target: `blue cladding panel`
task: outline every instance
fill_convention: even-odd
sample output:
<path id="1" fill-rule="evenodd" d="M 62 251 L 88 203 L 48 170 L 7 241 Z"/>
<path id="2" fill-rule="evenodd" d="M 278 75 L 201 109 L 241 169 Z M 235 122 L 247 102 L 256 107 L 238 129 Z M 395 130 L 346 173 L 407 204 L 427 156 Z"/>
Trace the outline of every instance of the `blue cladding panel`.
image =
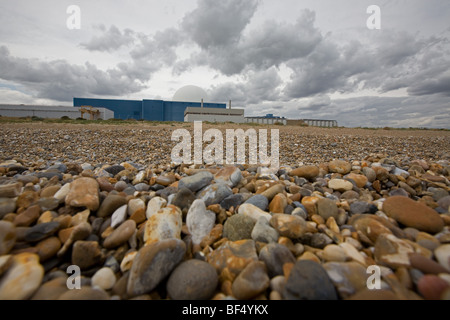
<path id="1" fill-rule="evenodd" d="M 102 107 L 112 110 L 115 118 L 126 119 L 143 119 L 151 121 L 175 121 L 184 122 L 184 112 L 187 107 L 201 107 L 201 103 L 197 102 L 180 102 L 156 100 L 145 100 L 141 101 L 133 100 L 94 99 L 84 98 L 74 98 L 74 106 L 78 107 L 83 105 L 96 107 L 98 108 Z M 204 103 L 204 108 L 226 108 L 226 104 L 214 103 Z"/>

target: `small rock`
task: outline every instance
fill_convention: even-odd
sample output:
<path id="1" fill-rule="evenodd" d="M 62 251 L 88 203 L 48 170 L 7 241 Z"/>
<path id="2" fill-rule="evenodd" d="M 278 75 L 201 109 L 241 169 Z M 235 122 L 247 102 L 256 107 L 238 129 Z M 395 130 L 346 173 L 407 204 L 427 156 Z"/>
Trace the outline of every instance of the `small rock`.
<path id="1" fill-rule="evenodd" d="M 101 263 L 104 258 L 99 245 L 97 241 L 83 241 L 79 240 L 74 243 L 72 253 L 72 264 L 80 267 L 80 269 L 85 270 L 90 268 Z"/>
<path id="2" fill-rule="evenodd" d="M 19 196 L 21 191 L 21 187 L 22 187 L 21 183 L 17 182 L 11 182 L 4 184 L 0 184 L 0 198 L 14 198 Z"/>
<path id="3" fill-rule="evenodd" d="M 145 228 L 144 236 L 144 240 L 147 245 L 156 242 L 168 239 L 181 239 L 182 213 L 180 209 L 170 204 L 169 206 L 161 209 L 154 214 L 147 220 Z"/>
<path id="4" fill-rule="evenodd" d="M 214 295 L 218 282 L 218 277 L 215 269 L 211 265 L 206 262 L 194 259 L 192 259 L 182 263 L 174 269 L 167 283 L 167 290 L 170 297 L 175 300 L 205 300 L 209 299 Z"/>
<path id="5" fill-rule="evenodd" d="M 39 196 L 37 192 L 33 191 L 24 191 L 24 192 L 20 194 L 20 195 L 17 199 L 16 203 L 18 208 L 27 208 L 36 203 L 39 198 Z"/>
<path id="6" fill-rule="evenodd" d="M 309 180 L 313 179 L 319 175 L 319 168 L 316 166 L 303 166 L 292 170 L 289 174 L 292 176 L 302 177 Z"/>
<path id="7" fill-rule="evenodd" d="M 103 244 L 104 248 L 110 249 L 118 247 L 123 244 L 127 242 L 134 233 L 136 229 L 136 225 L 135 221 L 130 219 L 131 220 L 128 220 L 123 223 L 106 238 Z"/>
<path id="8" fill-rule="evenodd" d="M 371 168 L 367 167 L 364 167 L 362 170 L 364 175 L 367 177 L 368 181 L 372 183 L 373 182 L 376 180 L 376 175 L 375 171 Z"/>
<path id="9" fill-rule="evenodd" d="M 194 244 L 199 244 L 206 235 L 207 237 L 215 224 L 216 216 L 212 211 L 206 210 L 206 207 L 204 201 L 200 199 L 196 199 L 192 204 L 187 214 L 186 219 L 186 224 L 190 233 L 192 236 L 192 240 Z"/>
<path id="10" fill-rule="evenodd" d="M 418 253 L 410 253 L 409 255 L 410 263 L 412 268 L 415 268 L 421 271 L 425 274 L 433 274 L 437 275 L 441 273 L 446 273 L 449 271 L 448 270 L 438 263 Z"/>
<path id="11" fill-rule="evenodd" d="M 278 231 L 280 235 L 293 239 L 297 239 L 306 233 L 307 229 L 307 225 L 305 220 L 298 216 L 294 215 L 278 214 L 274 214 L 269 222 L 274 229 Z"/>
<path id="12" fill-rule="evenodd" d="M 425 275 L 418 281 L 417 288 L 420 294 L 427 300 L 440 300 L 442 295 L 446 289 L 450 286 L 446 281 L 435 275 Z"/>
<path id="13" fill-rule="evenodd" d="M 232 216 L 225 221 L 223 232 L 223 236 L 231 241 L 234 241 L 246 239 L 252 239 L 251 234 L 256 222 L 253 218 L 242 214 L 238 214 Z"/>
<path id="14" fill-rule="evenodd" d="M 236 208 L 244 201 L 244 196 L 241 194 L 232 194 L 220 202 L 220 206 L 226 210 L 230 210 L 231 207 Z"/>
<path id="15" fill-rule="evenodd" d="M 16 200 L 13 198 L 0 198 L 0 219 L 4 219 L 3 218 L 6 214 L 15 212 L 16 208 Z"/>
<path id="16" fill-rule="evenodd" d="M 366 268 L 360 264 L 356 262 L 329 262 L 322 265 L 327 272 L 329 277 L 338 291 L 341 298 L 345 299 L 366 288 L 368 276 L 366 272 Z"/>
<path id="17" fill-rule="evenodd" d="M 114 228 L 115 228 L 124 222 L 127 216 L 128 205 L 123 205 L 114 211 L 111 218 L 111 227 Z"/>
<path id="18" fill-rule="evenodd" d="M 96 211 L 99 207 L 99 184 L 95 179 L 91 178 L 84 177 L 74 180 L 71 184 L 70 190 L 67 195 L 65 201 L 66 204 L 73 207 L 86 207 L 92 211 Z"/>
<path id="19" fill-rule="evenodd" d="M 68 291 L 66 279 L 65 277 L 58 277 L 48 281 L 41 285 L 32 297 L 31 300 L 56 300 L 63 294 Z"/>
<path id="20" fill-rule="evenodd" d="M 358 188 L 362 188 L 367 184 L 368 180 L 368 179 L 366 176 L 358 174 L 352 173 L 350 173 L 344 178 L 353 180 Z"/>
<path id="21" fill-rule="evenodd" d="M 250 217 L 256 221 L 261 217 L 264 217 L 268 222 L 273 217 L 268 213 L 253 205 L 254 204 L 247 203 L 243 203 L 239 208 L 238 213 L 241 214 L 245 215 Z"/>
<path id="22" fill-rule="evenodd" d="M 38 220 L 41 210 L 39 206 L 38 205 L 35 205 L 28 207 L 25 211 L 16 216 L 15 221 L 14 219 L 14 224 L 19 227 L 27 227 L 29 226 Z"/>
<path id="23" fill-rule="evenodd" d="M 257 241 L 267 243 L 275 243 L 278 241 L 279 235 L 278 231 L 271 227 L 269 222 L 266 218 L 262 217 L 260 217 L 255 224 L 251 233 L 251 238 L 255 241 Z"/>
<path id="24" fill-rule="evenodd" d="M 107 293 L 102 290 L 98 288 L 85 287 L 81 287 L 81 289 L 77 290 L 70 290 L 64 293 L 60 296 L 59 296 L 58 300 L 83 300 L 88 301 L 105 300 L 109 300 L 109 297 Z"/>
<path id="25" fill-rule="evenodd" d="M 27 242 L 37 242 L 49 237 L 50 236 L 57 232 L 60 227 L 60 223 L 56 221 L 52 222 L 38 224 L 27 230 L 25 234 L 24 240 Z"/>
<path id="26" fill-rule="evenodd" d="M 12 248 L 13 248 L 16 242 L 16 229 L 13 223 L 6 221 L 0 221 L 0 256 L 8 254 Z"/>
<path id="27" fill-rule="evenodd" d="M 344 191 L 348 191 L 353 189 L 353 185 L 351 182 L 341 179 L 331 179 L 328 183 L 328 187 L 334 190 L 344 192 Z"/>
<path id="28" fill-rule="evenodd" d="M 186 188 L 182 188 L 178 190 L 178 191 L 175 195 L 171 203 L 172 204 L 179 207 L 182 211 L 185 216 L 192 204 L 196 199 L 195 195 L 190 189 Z"/>
<path id="29" fill-rule="evenodd" d="M 333 284 L 324 268 L 319 263 L 308 260 L 300 260 L 295 263 L 286 282 L 286 283 L 283 293 L 284 298 L 290 300 L 337 300 L 338 297 Z"/>
<path id="30" fill-rule="evenodd" d="M 66 197 L 69 192 L 71 187 L 70 183 L 67 183 L 58 190 L 53 196 L 56 199 L 60 202 L 64 202 Z"/>
<path id="31" fill-rule="evenodd" d="M 440 264 L 442 266 L 449 272 L 450 270 L 450 244 L 444 244 L 435 249 L 434 254 L 437 260 Z"/>
<path id="32" fill-rule="evenodd" d="M 193 192 L 195 192 L 203 188 L 208 185 L 212 181 L 214 177 L 213 174 L 208 171 L 203 171 L 191 176 L 185 177 L 180 180 L 178 184 L 178 188 L 180 189 L 185 187 L 189 189 Z"/>
<path id="33" fill-rule="evenodd" d="M 228 166 L 219 170 L 214 176 L 214 180 L 218 183 L 224 183 L 228 185 L 228 186 L 232 188 L 236 186 L 241 181 L 243 177 L 241 172 L 240 169 L 234 166 Z"/>
<path id="34" fill-rule="evenodd" d="M 261 193 L 261 195 L 265 196 L 270 202 L 277 194 L 282 193 L 283 193 L 285 189 L 284 185 L 279 184 L 275 184 L 266 190 Z"/>
<path id="35" fill-rule="evenodd" d="M 176 239 L 170 239 L 168 240 L 162 240 L 143 247 L 138 252 L 133 262 L 128 281 L 127 288 L 127 292 L 131 297 L 141 295 L 152 291 L 166 276 L 170 274 L 175 267 L 183 260 L 186 250 L 186 246 L 183 241 Z"/>
<path id="36" fill-rule="evenodd" d="M 44 275 L 44 269 L 40 264 L 38 255 L 33 253 L 25 253 L 27 252 L 13 255 L 13 263 L 2 277 L 0 281 L 0 300 L 25 300 L 31 297 L 40 285 Z"/>
<path id="37" fill-rule="evenodd" d="M 227 197 L 233 194 L 231 188 L 227 185 L 223 183 L 219 183 L 217 184 L 213 184 L 206 187 L 199 192 L 197 196 L 198 198 L 203 200 L 204 201 L 206 206 L 219 203 Z"/>
<path id="38" fill-rule="evenodd" d="M 351 164 L 345 161 L 341 160 L 332 160 L 334 161 L 330 161 L 328 165 L 329 172 L 344 174 L 346 174 L 350 172 L 351 170 Z"/>
<path id="39" fill-rule="evenodd" d="M 374 251 L 375 261 L 380 264 L 385 265 L 392 268 L 403 267 L 409 267 L 410 265 L 408 254 L 413 253 L 414 251 L 413 247 L 405 241 L 398 238 L 391 234 L 381 234 L 378 238 L 376 242 Z"/>
<path id="40" fill-rule="evenodd" d="M 281 193 L 276 195 L 275 195 L 269 205 L 269 211 L 272 213 L 284 213 L 284 211 L 288 203 L 287 204 L 287 199 L 285 195 Z"/>
<path id="41" fill-rule="evenodd" d="M 326 220 L 331 217 L 332 217 L 336 219 L 338 215 L 338 209 L 335 201 L 325 198 L 320 198 L 317 202 L 317 208 L 318 214 Z"/>
<path id="42" fill-rule="evenodd" d="M 50 237 L 38 243 L 35 248 L 38 249 L 37 255 L 38 253 L 40 260 L 41 263 L 55 256 L 61 247 L 61 241 L 56 237 Z"/>
<path id="43" fill-rule="evenodd" d="M 147 206 L 146 215 L 147 219 L 150 219 L 151 216 L 155 214 L 161 209 L 167 206 L 167 201 L 164 199 L 160 197 L 154 197 L 148 202 Z"/>
<path id="44" fill-rule="evenodd" d="M 125 170 L 125 167 L 121 165 L 113 165 L 103 169 L 107 172 L 115 176 L 120 172 Z"/>
<path id="45" fill-rule="evenodd" d="M 284 264 L 289 263 L 295 263 L 295 258 L 291 252 L 286 246 L 276 243 L 270 243 L 261 250 L 259 255 L 259 259 L 265 263 L 267 267 L 269 275 L 272 278 L 276 276 L 284 274 L 283 268 Z"/>
<path id="46" fill-rule="evenodd" d="M 347 257 L 348 258 L 344 249 L 338 245 L 330 244 L 325 247 L 323 252 L 323 256 L 324 260 L 332 262 L 343 262 L 347 261 Z"/>
<path id="47" fill-rule="evenodd" d="M 418 229 L 419 230 L 432 233 L 440 232 L 444 226 L 444 222 L 437 212 L 425 205 L 408 198 L 399 196 L 392 197 L 389 197 L 383 204 L 383 209 L 386 214 L 406 226 Z"/>
<path id="48" fill-rule="evenodd" d="M 145 212 L 146 210 L 146 206 L 145 202 L 141 199 L 137 198 L 139 199 L 131 199 L 128 203 L 128 209 L 127 207 L 128 216 L 134 216 L 132 215 L 139 211 Z"/>
<path id="49" fill-rule="evenodd" d="M 268 201 L 267 197 L 266 197 L 262 195 L 258 194 L 253 196 L 243 203 L 246 204 L 251 204 L 257 207 L 263 211 L 265 211 L 268 206 L 269 201 Z"/>
<path id="50" fill-rule="evenodd" d="M 265 291 L 269 287 L 270 281 L 266 271 L 265 264 L 259 261 L 254 261 L 249 263 L 241 273 L 237 277 L 233 283 L 232 288 L 232 293 L 237 299 L 246 300 L 250 299 Z"/>
<path id="51" fill-rule="evenodd" d="M 91 280 L 91 283 L 92 287 L 98 287 L 104 290 L 109 290 L 113 287 L 116 282 L 116 277 L 114 273 L 111 268 L 105 267 L 97 271 L 94 275 Z"/>
<path id="52" fill-rule="evenodd" d="M 325 234 L 321 233 L 314 233 L 312 236 L 310 244 L 312 247 L 322 249 L 333 242 L 333 240 Z"/>

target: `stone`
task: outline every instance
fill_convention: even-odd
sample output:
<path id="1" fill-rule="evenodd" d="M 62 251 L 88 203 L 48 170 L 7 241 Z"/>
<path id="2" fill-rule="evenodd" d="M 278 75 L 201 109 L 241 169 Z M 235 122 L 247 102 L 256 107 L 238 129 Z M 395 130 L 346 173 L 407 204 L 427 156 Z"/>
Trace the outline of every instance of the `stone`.
<path id="1" fill-rule="evenodd" d="M 373 216 L 367 215 L 363 215 L 357 219 L 352 220 L 352 224 L 358 233 L 359 232 L 368 238 L 374 245 L 379 235 L 384 234 L 392 234 L 392 231 L 378 219 Z"/>
<path id="2" fill-rule="evenodd" d="M 272 213 L 284 213 L 284 211 L 288 203 L 287 204 L 287 199 L 285 195 L 281 193 L 276 195 L 275 195 L 269 205 L 269 211 Z"/>
<path id="3" fill-rule="evenodd" d="M 178 186 L 179 189 L 186 188 L 190 189 L 193 193 L 201 189 L 210 184 L 214 177 L 213 174 L 208 171 L 202 171 L 190 176 L 188 176 L 183 178 L 179 181 Z"/>
<path id="4" fill-rule="evenodd" d="M 6 221 L 0 221 L 0 256 L 8 254 L 12 248 L 13 248 L 16 242 L 16 229 L 13 223 Z"/>
<path id="5" fill-rule="evenodd" d="M 28 207 L 25 211 L 16 216 L 15 221 L 14 219 L 14 224 L 19 227 L 27 227 L 29 226 L 38 220 L 41 210 L 39 206 L 38 205 L 35 205 Z"/>
<path id="6" fill-rule="evenodd" d="M 338 298 L 335 288 L 325 269 L 318 263 L 310 260 L 299 260 L 294 265 L 286 282 L 283 293 L 284 298 L 288 300 L 337 300 Z"/>
<path id="7" fill-rule="evenodd" d="M 365 266 L 366 264 L 365 258 L 362 255 L 352 244 L 345 242 L 344 243 L 340 243 L 339 245 L 345 252 L 348 258 L 348 259 L 353 260 Z"/>
<path id="8" fill-rule="evenodd" d="M 137 198 L 139 199 L 131 199 L 128 203 L 128 205 L 127 212 L 130 217 L 134 214 L 139 211 L 141 211 L 145 212 L 146 210 L 146 206 L 145 202 L 141 199 Z"/>
<path id="9" fill-rule="evenodd" d="M 35 248 L 38 250 L 37 253 L 39 255 L 40 261 L 41 263 L 46 261 L 55 256 L 61 247 L 61 241 L 56 237 L 50 237 L 48 238 L 43 240 L 36 244 Z"/>
<path id="10" fill-rule="evenodd" d="M 40 195 L 41 198 L 45 198 L 54 197 L 57 191 L 58 192 L 61 187 L 60 185 L 52 185 L 54 186 L 45 187 L 45 188 L 41 190 Z"/>
<path id="11" fill-rule="evenodd" d="M 272 278 L 276 276 L 284 274 L 283 267 L 286 263 L 295 263 L 295 258 L 290 250 L 286 246 L 276 243 L 271 243 L 262 248 L 259 254 L 259 260 L 263 261 L 267 267 L 269 276 Z"/>
<path id="12" fill-rule="evenodd" d="M 179 208 L 172 205 L 161 209 L 151 216 L 147 221 L 145 226 L 144 237 L 144 241 L 146 245 L 156 242 L 168 239 L 181 239 L 182 217 L 182 213 Z"/>
<path id="13" fill-rule="evenodd" d="M 450 287 L 450 284 L 436 275 L 425 275 L 418 281 L 417 288 L 420 294 L 427 300 L 440 300 L 442 295 L 447 288 Z"/>
<path id="14" fill-rule="evenodd" d="M 13 256 L 11 255 L 0 255 L 0 277 L 6 272 L 13 263 Z"/>
<path id="15" fill-rule="evenodd" d="M 258 257 L 256 252 L 255 243 L 253 240 L 240 240 L 235 242 L 227 241 L 207 256 L 207 262 L 211 264 L 216 270 L 219 275 L 226 274 L 230 281 L 234 280 L 237 275 L 244 269 L 246 265 L 252 261 L 257 261 Z"/>
<path id="16" fill-rule="evenodd" d="M 65 184 L 52 196 L 60 202 L 64 202 L 66 197 L 70 190 L 71 186 L 70 182 Z"/>
<path id="17" fill-rule="evenodd" d="M 169 175 L 167 176 L 160 176 L 156 177 L 155 181 L 156 183 L 164 186 L 168 186 L 175 182 L 176 180 L 176 179 L 173 175 Z"/>
<path id="18" fill-rule="evenodd" d="M 328 183 L 328 187 L 331 189 L 342 192 L 348 191 L 353 189 L 353 185 L 351 182 L 341 179 L 331 179 Z"/>
<path id="19" fill-rule="evenodd" d="M 227 238 L 231 241 L 234 241 L 246 239 L 252 239 L 251 234 L 256 222 L 254 219 L 248 216 L 240 214 L 236 214 L 227 219 L 224 225 L 223 232 L 223 238 Z"/>
<path id="20" fill-rule="evenodd" d="M 78 300 L 82 301 L 82 300 L 86 301 L 109 300 L 109 296 L 106 292 L 99 288 L 83 287 L 82 285 L 81 289 L 77 290 L 69 290 L 61 295 L 62 296 L 59 296 L 58 300 Z"/>
<path id="21" fill-rule="evenodd" d="M 160 210 L 165 207 L 166 207 L 167 203 L 167 202 L 164 198 L 158 197 L 154 197 L 148 202 L 147 206 L 146 215 L 147 219 L 150 219 L 151 216 L 155 214 Z"/>
<path id="22" fill-rule="evenodd" d="M 101 204 L 99 209 L 97 213 L 97 216 L 103 218 L 111 216 L 117 209 L 127 204 L 126 198 L 122 196 L 117 195 L 109 194 L 103 201 Z"/>
<path id="23" fill-rule="evenodd" d="M 62 257 L 67 251 L 75 242 L 75 241 L 82 240 L 86 239 L 91 233 L 92 232 L 92 228 L 90 224 L 86 222 L 83 222 L 72 228 L 68 237 L 66 241 L 60 240 L 64 243 L 63 247 L 57 253 L 58 257 Z M 58 235 L 61 239 L 61 233 L 62 233 L 66 230 L 71 230 L 69 229 L 64 229 L 59 231 Z"/>
<path id="24" fill-rule="evenodd" d="M 366 268 L 360 264 L 356 262 L 328 262 L 323 265 L 323 268 L 326 270 L 329 277 L 338 291 L 339 295 L 342 299 L 346 299 L 367 287 L 366 283 L 368 278 L 368 274 L 366 272 Z"/>
<path id="25" fill-rule="evenodd" d="M 333 241 L 330 237 L 323 233 L 314 233 L 312 235 L 310 243 L 311 247 L 321 249 L 325 248 L 325 247 L 333 242 Z"/>
<path id="26" fill-rule="evenodd" d="M 244 202 L 244 204 L 251 204 L 257 207 L 263 211 L 265 211 L 267 208 L 269 203 L 268 198 L 260 194 L 256 194 Z"/>
<path id="27" fill-rule="evenodd" d="M 425 274 L 433 274 L 437 275 L 441 273 L 448 273 L 448 270 L 438 263 L 418 253 L 410 253 L 409 256 L 410 263 L 412 268 L 415 268 L 421 271 Z"/>
<path id="28" fill-rule="evenodd" d="M 115 228 L 124 222 L 127 217 L 127 215 L 128 205 L 123 205 L 114 211 L 111 218 L 111 227 L 114 228 Z"/>
<path id="29" fill-rule="evenodd" d="M 253 205 L 254 204 L 247 203 L 243 203 L 239 208 L 238 213 L 241 214 L 245 215 L 250 217 L 256 221 L 261 217 L 264 217 L 268 222 L 273 217 L 268 213 Z"/>
<path id="30" fill-rule="evenodd" d="M 4 219 L 3 218 L 6 214 L 15 212 L 16 208 L 16 200 L 13 198 L 2 198 L 4 197 L 0 198 L 0 219 Z"/>
<path id="31" fill-rule="evenodd" d="M 183 262 L 174 269 L 169 278 L 167 284 L 167 292 L 171 299 L 178 300 L 206 300 L 211 299 L 214 294 L 219 281 L 216 271 L 211 265 L 206 262 L 194 259 L 193 259 Z"/>
<path id="32" fill-rule="evenodd" d="M 341 160 L 332 160 L 334 161 L 330 161 L 328 165 L 329 172 L 337 173 L 342 174 L 346 174 L 350 172 L 352 168 L 351 169 L 351 164 L 345 161 Z"/>
<path id="33" fill-rule="evenodd" d="M 94 241 L 85 241 L 79 240 L 74 243 L 72 251 L 72 264 L 79 266 L 81 270 L 85 270 L 90 268 L 101 263 L 104 259 L 103 255 L 101 251 L 101 247 L 99 246 L 98 242 Z"/>
<path id="34" fill-rule="evenodd" d="M 214 176 L 214 181 L 217 183 L 224 183 L 228 185 L 228 186 L 232 188 L 238 185 L 239 183 L 243 178 L 242 174 L 239 168 L 234 166 L 228 166 L 221 168 Z"/>
<path id="35" fill-rule="evenodd" d="M 371 168 L 375 171 L 377 180 L 382 181 L 384 181 L 388 179 L 389 177 L 389 171 L 386 169 L 382 167 L 373 167 Z"/>
<path id="36" fill-rule="evenodd" d="M 375 244 L 374 254 L 375 260 L 378 263 L 392 268 L 403 267 L 409 267 L 410 263 L 408 255 L 409 254 L 414 252 L 414 248 L 410 244 L 405 241 L 398 238 L 391 234 L 381 234 L 378 238 Z"/>
<path id="37" fill-rule="evenodd" d="M 0 184 L 0 197 L 3 198 L 14 198 L 19 196 L 21 191 L 22 184 L 18 182 L 11 182 L 4 184 Z"/>
<path id="38" fill-rule="evenodd" d="M 371 290 L 366 288 L 360 291 L 348 298 L 348 300 L 370 301 L 383 300 L 401 300 L 390 290 L 383 289 L 377 290 Z"/>
<path id="39" fill-rule="evenodd" d="M 266 190 L 261 193 L 261 195 L 265 196 L 270 202 L 277 194 L 282 193 L 286 190 L 285 189 L 284 185 L 279 184 L 275 184 Z"/>
<path id="40" fill-rule="evenodd" d="M 41 285 L 31 298 L 31 300 L 56 300 L 63 294 L 69 290 L 67 287 L 67 281 L 65 277 L 58 277 L 48 281 Z"/>
<path id="41" fill-rule="evenodd" d="M 351 215 L 357 214 L 368 213 L 372 210 L 373 211 L 371 208 L 371 206 L 368 202 L 362 201 L 356 201 L 350 204 L 350 211 Z M 371 212 L 374 213 L 377 211 L 375 206 L 375 212 Z"/>
<path id="42" fill-rule="evenodd" d="M 116 281 L 116 277 L 114 273 L 111 268 L 107 267 L 103 267 L 94 274 L 91 280 L 91 283 L 92 287 L 98 287 L 104 290 L 109 290 L 115 285 Z"/>
<path id="43" fill-rule="evenodd" d="M 316 178 L 319 174 L 319 168 L 316 166 L 303 166 L 292 170 L 289 174 L 292 176 L 301 177 L 310 180 Z"/>
<path id="44" fill-rule="evenodd" d="M 227 197 L 233 194 L 231 188 L 227 185 L 223 183 L 217 183 L 208 186 L 201 190 L 197 195 L 198 198 L 203 200 L 204 201 L 206 206 L 219 203 Z"/>
<path id="45" fill-rule="evenodd" d="M 350 173 L 344 178 L 353 180 L 358 188 L 362 188 L 367 184 L 368 180 L 369 179 L 365 176 L 360 174 Z"/>
<path id="46" fill-rule="evenodd" d="M 335 201 L 332 200 L 327 198 L 320 198 L 317 202 L 317 211 L 320 216 L 326 220 L 331 217 L 335 219 L 337 218 L 338 214 L 338 208 Z"/>
<path id="47" fill-rule="evenodd" d="M 208 236 L 215 224 L 216 219 L 216 215 L 212 211 L 206 210 L 206 207 L 204 201 L 200 199 L 196 199 L 192 204 L 187 214 L 186 219 L 186 224 L 190 233 L 192 236 L 192 240 L 194 244 L 200 244 L 200 243 L 204 237 Z"/>
<path id="48" fill-rule="evenodd" d="M 103 245 L 105 248 L 110 249 L 118 247 L 125 243 L 129 240 L 136 230 L 136 222 L 132 219 L 128 220 L 123 223 L 115 230 L 104 240 Z"/>
<path id="49" fill-rule="evenodd" d="M 348 190 L 350 191 L 346 191 L 341 195 L 340 199 L 352 200 L 356 200 L 359 199 L 359 193 L 352 190 Z"/>
<path id="50" fill-rule="evenodd" d="M 74 207 L 85 207 L 92 211 L 96 211 L 99 207 L 100 204 L 99 199 L 99 184 L 95 179 L 86 177 L 82 177 L 73 181 L 70 185 L 71 185 L 70 190 L 66 197 L 65 201 L 66 205 Z"/>
<path id="51" fill-rule="evenodd" d="M 257 241 L 267 243 L 275 243 L 278 241 L 279 235 L 278 231 L 271 227 L 271 226 L 269 222 L 266 218 L 262 217 L 260 217 L 257 221 L 253 228 L 251 232 L 251 238 L 255 241 Z"/>
<path id="52" fill-rule="evenodd" d="M 338 245 L 330 244 L 325 247 L 323 251 L 323 258 L 325 261 L 334 262 L 343 262 L 347 261 L 348 258 L 346 253 L 344 249 Z"/>
<path id="53" fill-rule="evenodd" d="M 302 218 L 298 216 L 294 215 L 278 214 L 274 214 L 270 220 L 270 225 L 276 230 L 277 230 L 280 235 L 287 237 L 291 239 L 298 239 L 307 232 L 307 226 L 306 221 Z"/>
<path id="54" fill-rule="evenodd" d="M 180 188 L 172 200 L 171 204 L 172 204 L 178 207 L 182 210 L 183 214 L 186 215 L 188 211 L 192 204 L 196 199 L 195 195 L 190 189 L 186 188 Z"/>
<path id="55" fill-rule="evenodd" d="M 375 171 L 371 168 L 367 167 L 363 167 L 362 172 L 363 170 L 363 174 L 367 177 L 368 181 L 372 183 L 373 182 L 376 180 L 376 175 Z"/>
<path id="56" fill-rule="evenodd" d="M 450 206 L 450 196 L 446 196 L 441 198 L 437 201 L 437 203 L 438 205 L 445 210 L 447 210 L 447 212 Z"/>
<path id="57" fill-rule="evenodd" d="M 247 300 L 252 298 L 264 292 L 269 286 L 270 280 L 267 274 L 266 268 L 264 263 L 260 261 L 254 261 L 249 263 L 241 273 L 237 277 L 234 281 L 232 285 L 232 292 L 234 297 L 241 300 Z"/>
<path id="58" fill-rule="evenodd" d="M 55 221 L 51 222 L 38 224 L 34 226 L 27 230 L 25 234 L 24 240 L 27 242 L 37 242 L 49 237 L 59 230 L 60 226 L 60 222 Z"/>
<path id="59" fill-rule="evenodd" d="M 441 231 L 444 226 L 443 220 L 436 211 L 421 203 L 405 197 L 397 196 L 390 197 L 383 202 L 383 211 L 390 217 L 408 227 L 416 228 L 416 229 L 434 234 Z"/>
<path id="60" fill-rule="evenodd" d="M 186 246 L 184 242 L 178 239 L 169 239 L 167 240 L 162 240 L 143 247 L 139 250 L 133 262 L 127 285 L 127 294 L 132 297 L 151 292 L 164 278 L 169 275 L 172 271 L 184 258 L 186 251 Z"/>
<path id="61" fill-rule="evenodd" d="M 39 258 L 37 254 L 24 252 L 14 255 L 12 264 L 0 280 L 0 300 L 25 300 L 31 297 L 41 284 L 44 274 L 44 269 L 39 262 Z"/>
<path id="62" fill-rule="evenodd" d="M 436 258 L 436 259 L 440 264 L 442 266 L 449 272 L 450 270 L 450 244 L 444 244 L 435 249 L 434 254 Z"/>
<path id="63" fill-rule="evenodd" d="M 244 196 L 241 194 L 232 194 L 220 202 L 220 206 L 226 210 L 230 210 L 232 208 L 230 207 L 237 208 L 244 200 Z"/>
<path id="64" fill-rule="evenodd" d="M 125 167 L 121 165 L 113 165 L 103 169 L 107 172 L 115 176 L 122 171 L 126 170 L 125 169 Z"/>
<path id="65" fill-rule="evenodd" d="M 23 191 L 17 199 L 16 203 L 18 208 L 27 208 L 35 204 L 39 197 L 38 193 L 34 191 Z"/>

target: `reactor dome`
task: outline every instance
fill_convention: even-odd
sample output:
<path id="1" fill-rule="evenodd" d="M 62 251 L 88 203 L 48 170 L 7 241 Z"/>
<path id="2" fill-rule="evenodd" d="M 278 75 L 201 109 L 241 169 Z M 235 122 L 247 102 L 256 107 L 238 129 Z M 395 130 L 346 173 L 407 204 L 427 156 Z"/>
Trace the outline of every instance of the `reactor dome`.
<path id="1" fill-rule="evenodd" d="M 191 85 L 187 85 L 177 90 L 173 97 L 173 101 L 192 102 L 200 102 L 203 98 L 205 102 L 207 99 L 207 95 L 205 91 L 201 88 L 197 86 Z"/>

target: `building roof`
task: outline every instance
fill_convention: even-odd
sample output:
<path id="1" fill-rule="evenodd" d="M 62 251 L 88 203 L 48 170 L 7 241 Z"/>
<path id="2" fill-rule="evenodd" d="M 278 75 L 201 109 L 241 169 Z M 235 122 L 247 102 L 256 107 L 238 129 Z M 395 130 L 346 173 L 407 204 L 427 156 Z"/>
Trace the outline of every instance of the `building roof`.
<path id="1" fill-rule="evenodd" d="M 233 109 L 215 108 L 211 108 L 191 107 L 187 107 L 185 110 L 184 115 L 191 114 L 203 114 L 222 115 L 243 116 L 244 114 L 244 109 Z"/>

